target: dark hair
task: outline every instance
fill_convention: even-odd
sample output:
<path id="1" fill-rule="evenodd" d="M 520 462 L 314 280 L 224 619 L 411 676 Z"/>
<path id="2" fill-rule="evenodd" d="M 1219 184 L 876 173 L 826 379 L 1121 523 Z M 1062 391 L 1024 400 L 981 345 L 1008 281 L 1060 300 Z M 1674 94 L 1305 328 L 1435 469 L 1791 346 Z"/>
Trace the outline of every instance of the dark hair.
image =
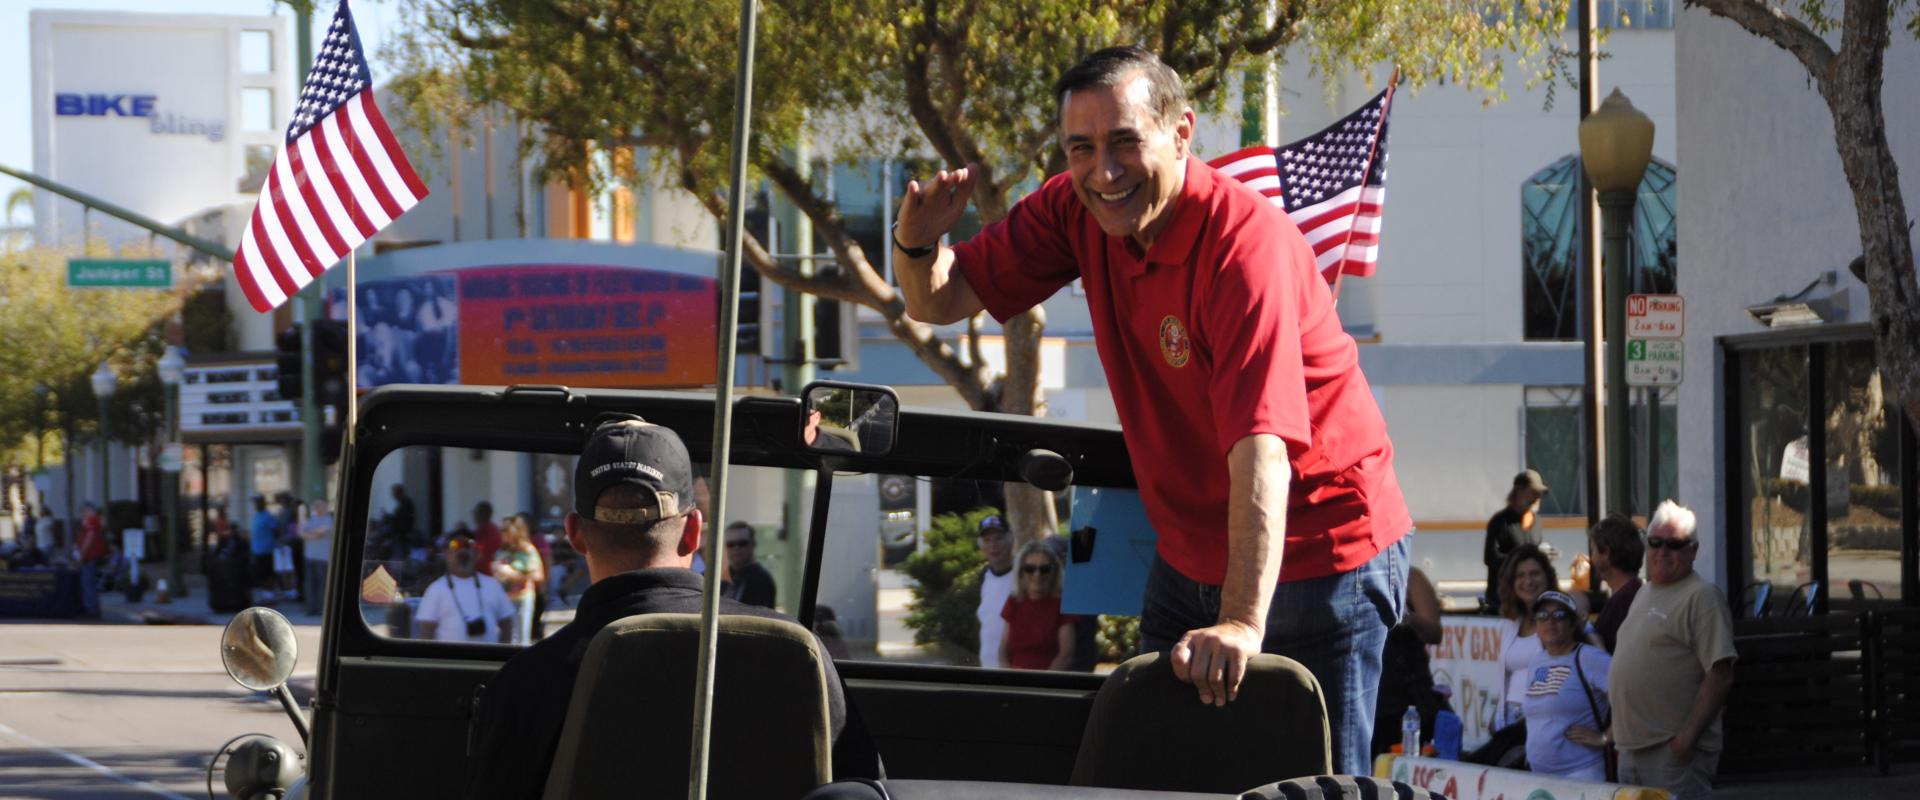
<path id="1" fill-rule="evenodd" d="M 1512 551 L 1500 569 L 1497 581 L 1501 616 L 1510 619 L 1517 619 L 1532 610 L 1521 604 L 1520 599 L 1514 595 L 1512 588 L 1519 565 L 1530 560 L 1538 563 L 1545 573 L 1547 583 L 1546 590 L 1559 590 L 1557 570 L 1538 545 L 1528 543 L 1521 545 Z"/>
<path id="2" fill-rule="evenodd" d="M 1057 104 L 1056 119 L 1064 108 L 1066 97 L 1073 92 L 1096 87 L 1114 87 L 1136 72 L 1142 72 L 1149 81 L 1149 104 L 1156 122 L 1169 127 L 1188 107 L 1181 78 L 1153 53 L 1137 45 L 1104 48 L 1088 55 L 1061 76 L 1054 86 L 1054 95 Z"/>
<path id="3" fill-rule="evenodd" d="M 757 540 L 757 533 L 751 524 L 743 520 L 736 520 L 725 527 L 723 535 L 737 529 L 746 530 L 748 541 L 753 541 Z"/>
<path id="4" fill-rule="evenodd" d="M 1615 511 L 1604 518 L 1592 528 L 1589 535 L 1595 547 L 1606 549 L 1610 566 L 1630 574 L 1637 573 L 1644 562 L 1646 547 L 1642 532 L 1631 519 Z"/>

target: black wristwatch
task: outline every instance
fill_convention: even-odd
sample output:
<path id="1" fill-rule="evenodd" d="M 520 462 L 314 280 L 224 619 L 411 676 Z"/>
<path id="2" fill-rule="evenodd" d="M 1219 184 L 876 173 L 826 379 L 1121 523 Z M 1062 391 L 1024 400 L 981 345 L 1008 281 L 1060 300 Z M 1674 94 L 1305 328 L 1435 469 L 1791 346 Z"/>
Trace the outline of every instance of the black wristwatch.
<path id="1" fill-rule="evenodd" d="M 925 257 L 936 253 L 938 249 L 938 243 L 919 247 L 908 247 L 901 243 L 897 236 L 898 223 L 896 221 L 890 230 L 890 236 L 893 246 L 899 250 L 908 257 L 916 259 Z"/>

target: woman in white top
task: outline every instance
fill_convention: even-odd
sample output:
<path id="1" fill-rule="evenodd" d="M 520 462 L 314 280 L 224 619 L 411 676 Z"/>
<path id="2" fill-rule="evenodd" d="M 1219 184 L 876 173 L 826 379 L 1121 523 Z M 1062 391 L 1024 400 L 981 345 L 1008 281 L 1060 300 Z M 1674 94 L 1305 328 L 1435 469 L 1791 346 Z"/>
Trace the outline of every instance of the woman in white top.
<path id="1" fill-rule="evenodd" d="M 1580 633 L 1586 625 L 1583 611 L 1576 599 L 1558 591 L 1541 592 L 1532 612 L 1542 650 L 1523 674 L 1525 689 L 1521 701 L 1527 723 L 1526 756 L 1532 772 L 1590 781 L 1606 781 L 1604 752 L 1607 722 L 1610 718 L 1607 683 L 1610 658 L 1603 648 L 1582 643 Z"/>
<path id="2" fill-rule="evenodd" d="M 1557 588 L 1557 574 L 1551 562 L 1537 545 L 1523 544 L 1514 550 L 1503 565 L 1499 575 L 1500 612 L 1508 624 L 1503 627 L 1502 658 L 1506 679 L 1500 727 L 1506 727 L 1523 719 L 1520 701 L 1527 689 L 1527 670 L 1542 651 L 1531 610 L 1540 593 Z"/>

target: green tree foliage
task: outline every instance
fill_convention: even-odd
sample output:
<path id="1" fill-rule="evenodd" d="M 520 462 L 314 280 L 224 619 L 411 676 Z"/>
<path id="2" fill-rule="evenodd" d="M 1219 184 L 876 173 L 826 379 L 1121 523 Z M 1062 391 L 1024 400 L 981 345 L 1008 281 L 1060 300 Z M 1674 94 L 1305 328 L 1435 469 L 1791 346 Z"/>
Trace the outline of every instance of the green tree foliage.
<path id="1" fill-rule="evenodd" d="M 789 145 L 804 134 L 838 157 L 936 158 L 941 166 L 985 165 L 973 199 L 983 221 L 1003 218 L 1016 193 L 1062 165 L 1055 142 L 1051 82 L 1083 54 L 1114 43 L 1137 42 L 1152 48 L 1184 75 L 1198 107 L 1220 108 L 1227 84 L 1256 57 L 1286 55 L 1310 60 L 1329 76 L 1394 63 L 1410 88 L 1437 80 L 1496 91 L 1511 60 L 1534 75 L 1547 74 L 1533 58 L 1564 29 L 1565 4 L 1531 0 L 1495 3 L 1459 0 L 1279 0 L 1269 25 L 1263 0 L 1093 4 L 1040 0 L 989 2 L 938 0 L 773 0 L 761 4 L 750 164 L 807 216 L 838 266 L 815 276 L 771 258 L 758 240 L 743 243 L 750 265 L 778 283 L 877 309 L 920 358 L 977 409 L 1036 413 L 1039 317 L 1008 326 L 1009 376 L 1002 382 L 958 346 L 905 317 L 903 303 L 849 234 L 833 202 L 790 161 Z M 724 213 L 736 58 L 737 4 L 720 0 L 562 0 L 409 0 L 409 24 L 389 53 L 402 75 L 393 83 L 409 122 L 428 131 L 457 127 L 486 107 L 504 108 L 535 128 L 544 173 L 596 187 L 638 177 L 636 160 L 598 157 L 606 151 L 645 146 L 653 162 L 718 216 Z"/>
<path id="2" fill-rule="evenodd" d="M 1497 92 L 1511 62 L 1531 76 L 1549 76 L 1552 59 L 1534 59 L 1564 35 L 1564 0 L 1156 0 L 1128 3 L 1080 3 L 1057 0 L 767 0 L 760 7 L 748 164 L 812 223 L 815 239 L 835 256 L 828 270 L 774 257 L 752 233 L 740 244 L 747 264 L 774 283 L 876 309 L 899 340 L 974 410 L 1043 414 L 1039 354 L 1045 314 L 1036 308 L 1003 323 L 1005 375 L 994 374 L 983 355 L 979 316 L 953 337 L 906 317 L 904 301 L 875 268 L 884 254 L 864 252 L 825 190 L 794 159 L 793 144 L 805 135 L 812 151 L 840 159 L 885 157 L 945 167 L 979 164 L 972 201 L 981 223 L 1003 219 L 1018 194 L 1065 167 L 1056 140 L 1053 81 L 1084 54 L 1115 44 L 1139 42 L 1183 75 L 1196 108 L 1218 110 L 1227 102 L 1225 87 L 1260 57 L 1309 60 L 1327 77 L 1394 64 L 1410 89 L 1438 80 Z M 639 180 L 643 164 L 652 164 L 719 219 L 727 210 L 739 5 L 727 0 L 408 0 L 406 30 L 387 54 L 397 62 L 401 115 L 437 146 L 435 133 L 502 108 L 539 134 L 524 140 L 540 150 L 542 174 L 594 187 Z M 1043 535 L 1055 525 L 1045 493 L 1020 485 L 1007 494 L 1008 516 L 1020 542 Z M 605 157 L 643 147 L 648 158 Z"/>
<path id="3" fill-rule="evenodd" d="M 980 584 L 986 563 L 976 544 L 976 534 L 980 520 L 998 512 L 990 508 L 982 508 L 963 514 L 947 514 L 935 517 L 922 535 L 925 547 L 905 560 L 899 568 L 915 580 L 911 588 L 914 599 L 905 623 L 915 631 L 915 644 L 934 646 L 959 664 L 978 665 L 979 627 L 976 612 L 979 602 Z"/>
<path id="4" fill-rule="evenodd" d="M 179 308 L 179 294 L 145 290 L 70 289 L 65 285 L 68 259 L 81 253 L 75 248 L 34 247 L 0 252 L 0 374 L 8 377 L 0 383 L 0 466 L 33 466 L 40 458 L 52 462 L 63 459 L 65 443 L 58 440 L 56 432 L 70 428 L 81 441 L 94 441 L 98 434 L 98 404 L 88 377 L 104 362 L 112 365 L 119 380 L 110 404 L 110 438 L 125 442 L 142 441 L 157 429 L 164 401 L 154 364 L 162 350 L 161 327 Z M 135 258 L 145 253 L 131 247 L 120 255 Z"/>

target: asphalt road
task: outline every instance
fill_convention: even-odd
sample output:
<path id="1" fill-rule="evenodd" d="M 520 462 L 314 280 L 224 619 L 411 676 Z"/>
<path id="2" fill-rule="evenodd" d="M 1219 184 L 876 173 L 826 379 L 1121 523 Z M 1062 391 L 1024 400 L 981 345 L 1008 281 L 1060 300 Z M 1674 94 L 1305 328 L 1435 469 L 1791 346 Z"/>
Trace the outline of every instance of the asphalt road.
<path id="1" fill-rule="evenodd" d="M 232 736 L 252 732 L 268 734 L 298 747 L 298 735 L 276 700 L 239 687 L 226 676 L 218 655 L 219 626 L 0 624 L 0 798 L 205 798 L 206 767 L 213 753 Z M 317 626 L 297 626 L 300 654 L 294 684 L 297 692 L 310 683 L 319 635 Z"/>

